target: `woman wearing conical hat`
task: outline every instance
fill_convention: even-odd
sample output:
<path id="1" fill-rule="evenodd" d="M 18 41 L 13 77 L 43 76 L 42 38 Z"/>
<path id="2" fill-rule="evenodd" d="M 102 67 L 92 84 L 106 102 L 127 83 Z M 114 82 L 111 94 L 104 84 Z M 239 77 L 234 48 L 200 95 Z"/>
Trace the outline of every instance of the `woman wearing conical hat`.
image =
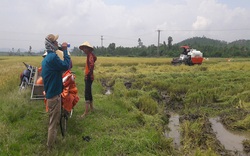
<path id="1" fill-rule="evenodd" d="M 90 42 L 85 42 L 79 46 L 80 51 L 81 50 L 87 55 L 85 69 L 85 111 L 81 116 L 83 119 L 89 112 L 89 108 L 91 112 L 92 110 L 93 112 L 93 103 L 92 88 L 92 84 L 94 80 L 94 65 L 97 58 L 94 54 L 93 51 L 94 50 L 92 46 L 88 43 Z"/>

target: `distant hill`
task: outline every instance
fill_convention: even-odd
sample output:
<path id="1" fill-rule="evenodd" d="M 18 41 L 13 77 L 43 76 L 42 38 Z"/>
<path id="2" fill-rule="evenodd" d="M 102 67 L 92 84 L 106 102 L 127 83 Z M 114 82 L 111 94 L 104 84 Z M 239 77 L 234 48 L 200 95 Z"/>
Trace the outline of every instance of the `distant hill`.
<path id="1" fill-rule="evenodd" d="M 235 46 L 246 47 L 250 49 L 250 40 L 236 40 L 238 41 L 234 41 L 228 44 L 228 46 Z"/>
<path id="2" fill-rule="evenodd" d="M 12 52 L 12 49 L 8 48 L 0 48 L 0 52 Z M 20 52 L 28 52 L 28 50 L 24 49 L 20 48 L 22 49 L 14 49 L 15 52 L 19 51 Z"/>
<path id="3" fill-rule="evenodd" d="M 183 45 L 187 45 L 191 47 L 192 48 L 197 49 L 203 52 L 204 56 L 209 57 L 249 57 L 250 55 L 250 40 L 238 40 L 228 43 L 226 41 L 216 40 L 204 37 L 194 37 L 182 41 L 178 43 L 173 45 L 175 47 L 179 47 Z"/>
<path id="4" fill-rule="evenodd" d="M 11 49 L 9 48 L 0 48 L 0 52 L 11 52 Z"/>
<path id="5" fill-rule="evenodd" d="M 250 48 L 250 40 L 238 40 L 228 43 L 225 41 L 217 40 L 204 37 L 194 37 L 192 38 L 186 39 L 176 44 L 176 45 L 180 46 L 183 45 L 187 45 L 191 46 L 191 47 L 195 45 L 201 46 L 205 46 L 222 47 L 226 47 L 224 46 L 233 47 L 231 46 L 245 47 Z"/>
<path id="6" fill-rule="evenodd" d="M 28 52 L 28 50 L 26 49 L 21 48 L 19 49 L 15 49 L 14 48 L 14 52 L 18 52 L 18 51 L 19 50 L 19 52 L 23 53 Z M 13 50 L 9 48 L 0 48 L 0 52 L 12 52 Z M 37 53 L 44 52 L 45 48 L 41 48 L 43 49 L 35 50 L 37 49 L 32 49 L 32 52 Z"/>
<path id="7" fill-rule="evenodd" d="M 227 46 L 227 42 L 225 41 L 217 40 L 204 37 L 195 37 L 187 39 L 186 39 L 176 44 L 180 46 L 183 45 L 189 45 L 191 47 L 195 45 L 198 46 L 196 45 L 203 46 L 207 46 L 220 47 Z"/>

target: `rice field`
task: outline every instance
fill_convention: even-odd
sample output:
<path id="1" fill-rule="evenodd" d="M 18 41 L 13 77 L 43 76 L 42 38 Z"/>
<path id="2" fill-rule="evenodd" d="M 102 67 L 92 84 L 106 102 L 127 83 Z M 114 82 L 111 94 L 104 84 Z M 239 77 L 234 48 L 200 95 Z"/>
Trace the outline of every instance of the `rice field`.
<path id="1" fill-rule="evenodd" d="M 73 117 L 69 119 L 68 131 L 66 138 L 62 138 L 59 133 L 57 144 L 51 153 L 47 153 L 46 146 L 48 117 L 45 111 L 43 100 L 30 100 L 30 87 L 22 93 L 18 93 L 19 75 L 25 68 L 22 62 L 39 67 L 43 57 L 32 56 L 20 57 L 0 56 L 1 76 L 0 89 L 1 93 L 0 102 L 1 118 L 0 129 L 0 152 L 4 155 L 165 155 L 223 155 L 222 152 L 232 156 L 238 151 L 229 151 L 219 142 L 209 128 L 209 117 L 220 117 L 222 123 L 229 130 L 249 134 L 250 126 L 250 117 L 249 113 L 250 107 L 250 58 L 233 58 L 229 61 L 225 58 L 211 58 L 204 60 L 203 65 L 188 66 L 184 65 L 176 66 L 171 65 L 171 58 L 144 58 L 122 57 L 98 57 L 95 67 L 95 80 L 93 84 L 93 92 L 96 110 L 84 119 L 78 119 L 84 109 L 84 77 L 83 73 L 86 57 L 72 57 L 73 65 L 73 70 L 76 75 L 76 81 L 80 99 L 74 110 Z M 181 116 L 180 128 L 181 134 L 181 146 L 176 149 L 173 143 L 173 139 L 165 137 L 163 133 L 167 130 L 171 111 L 177 113 Z M 242 144 L 247 154 L 250 143 L 247 138 Z M 92 139 L 88 143 L 82 138 L 88 136 Z"/>

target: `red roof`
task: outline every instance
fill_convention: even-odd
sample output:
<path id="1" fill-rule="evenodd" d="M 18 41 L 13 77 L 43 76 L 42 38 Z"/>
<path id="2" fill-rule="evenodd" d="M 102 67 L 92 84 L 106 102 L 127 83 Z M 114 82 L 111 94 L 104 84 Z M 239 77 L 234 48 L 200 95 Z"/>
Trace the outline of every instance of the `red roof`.
<path id="1" fill-rule="evenodd" d="M 188 46 L 181 46 L 181 48 L 190 49 L 190 47 Z"/>

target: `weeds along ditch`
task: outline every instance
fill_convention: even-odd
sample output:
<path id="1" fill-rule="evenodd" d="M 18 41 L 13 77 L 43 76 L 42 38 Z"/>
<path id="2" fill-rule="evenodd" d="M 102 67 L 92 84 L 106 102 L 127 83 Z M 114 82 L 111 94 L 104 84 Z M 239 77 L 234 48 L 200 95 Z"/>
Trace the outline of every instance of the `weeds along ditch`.
<path id="1" fill-rule="evenodd" d="M 93 84 L 93 93 L 95 101 L 96 110 L 83 120 L 77 118 L 83 112 L 84 94 L 84 86 L 83 73 L 86 57 L 73 57 L 73 70 L 76 75 L 76 82 L 80 98 L 79 102 L 75 107 L 73 116 L 69 121 L 68 133 L 65 140 L 58 135 L 57 145 L 50 155 L 58 155 L 62 154 L 73 155 L 186 155 L 246 155 L 250 150 L 249 132 L 250 128 L 250 117 L 249 113 L 250 103 L 250 61 L 246 59 L 233 59 L 229 62 L 224 58 L 211 58 L 199 66 L 171 66 L 171 58 L 141 58 L 119 57 L 98 57 L 95 68 L 95 80 Z M 2 94 L 0 98 L 1 105 L 0 126 L 0 151 L 5 155 L 46 155 L 47 123 L 48 117 L 42 100 L 30 100 L 30 89 L 18 94 L 19 75 L 25 68 L 23 62 L 39 67 L 43 57 L 1 57 L 0 64 L 2 70 L 0 90 Z M 228 148 L 227 144 L 221 140 L 214 128 L 214 118 L 219 119 L 219 123 L 224 126 L 223 131 L 235 132 L 244 136 L 240 143 L 240 148 Z M 87 135 L 91 138 L 89 142 L 83 140 Z M 170 133 L 173 129 L 179 133 Z"/>

